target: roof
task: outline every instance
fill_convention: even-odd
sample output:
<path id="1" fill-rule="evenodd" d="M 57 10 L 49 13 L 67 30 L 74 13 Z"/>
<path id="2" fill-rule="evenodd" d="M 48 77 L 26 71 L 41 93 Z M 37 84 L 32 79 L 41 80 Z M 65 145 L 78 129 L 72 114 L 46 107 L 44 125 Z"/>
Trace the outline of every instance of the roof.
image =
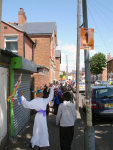
<path id="1" fill-rule="evenodd" d="M 26 33 L 29 35 L 52 35 L 55 30 L 56 38 L 56 45 L 57 43 L 57 35 L 56 22 L 34 22 L 26 23 L 19 25 L 16 23 L 7 23 L 3 21 L 1 22 L 3 22 L 19 31 Z"/>
<path id="2" fill-rule="evenodd" d="M 19 55 L 11 51 L 6 49 L 7 50 L 0 49 L 0 53 L 2 56 L 15 57 L 19 57 Z"/>
<path id="3" fill-rule="evenodd" d="M 14 28 L 19 31 L 24 32 L 21 28 L 17 27 L 19 26 L 14 23 L 8 23 L 4 21 L 1 21 L 4 23 Z"/>
<path id="4" fill-rule="evenodd" d="M 28 23 L 25 23 L 21 25 L 18 25 L 18 28 L 23 31 L 27 33 L 28 34 L 34 34 L 32 35 L 41 34 L 53 34 L 54 31 L 56 27 L 56 23 L 54 22 L 32 22 Z"/>
<path id="5" fill-rule="evenodd" d="M 6 24 L 11 26 L 16 29 L 22 32 L 26 32 L 28 34 L 34 34 L 32 35 L 36 34 L 34 35 L 39 34 L 53 34 L 53 33 L 56 28 L 56 23 L 54 22 L 34 22 L 26 23 L 19 25 L 18 25 L 15 23 L 7 23 L 3 21 L 2 22 L 6 23 Z"/>
<path id="6" fill-rule="evenodd" d="M 113 57 L 108 60 L 107 59 L 107 63 L 108 63 L 113 60 Z"/>
<path id="7" fill-rule="evenodd" d="M 55 52 L 55 56 L 56 58 L 60 58 L 60 64 L 61 62 L 61 50 L 56 50 Z"/>
<path id="8" fill-rule="evenodd" d="M 2 22 L 10 26 L 11 27 L 12 27 L 17 30 L 24 33 L 25 36 L 28 37 L 30 41 L 34 44 L 34 43 L 31 38 L 27 35 L 25 31 L 20 28 L 19 27 L 16 23 L 7 23 L 3 21 Z"/>

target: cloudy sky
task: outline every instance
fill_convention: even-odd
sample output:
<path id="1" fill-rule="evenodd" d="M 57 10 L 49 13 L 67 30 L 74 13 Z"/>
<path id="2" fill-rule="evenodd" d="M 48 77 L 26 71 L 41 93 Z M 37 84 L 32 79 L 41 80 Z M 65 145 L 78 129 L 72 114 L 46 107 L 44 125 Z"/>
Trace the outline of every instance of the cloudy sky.
<path id="1" fill-rule="evenodd" d="M 76 70 L 76 54 L 77 32 L 77 4 L 78 0 L 15 0 L 3 0 L 2 13 L 2 20 L 3 20 L 7 22 L 18 22 L 18 12 L 20 8 L 23 8 L 26 14 L 27 18 L 27 22 L 56 22 L 57 26 L 57 33 L 58 45 L 57 50 L 61 50 L 62 56 L 61 70 L 65 70 L 66 68 L 66 55 L 68 55 L 68 69 L 69 71 Z M 113 56 L 113 5 L 113 1 L 111 0 L 87 0 L 88 18 L 88 27 L 90 28 L 94 28 L 95 32 L 94 33 L 94 49 L 95 50 L 91 51 L 90 57 L 91 56 L 96 53 L 101 52 L 105 54 L 107 56 L 108 53 L 111 53 L 112 58 Z M 84 67 L 84 53 L 82 49 L 80 52 L 80 68 Z M 81 12 L 81 25 L 83 21 L 82 11 Z M 81 6 L 81 11 L 82 9 L 82 4 Z"/>

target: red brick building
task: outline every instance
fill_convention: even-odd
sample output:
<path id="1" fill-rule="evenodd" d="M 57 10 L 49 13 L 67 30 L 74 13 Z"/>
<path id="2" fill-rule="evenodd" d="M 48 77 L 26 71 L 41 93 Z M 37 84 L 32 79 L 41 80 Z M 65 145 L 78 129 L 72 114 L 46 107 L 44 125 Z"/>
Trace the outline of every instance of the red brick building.
<path id="1" fill-rule="evenodd" d="M 26 18 L 24 10 L 21 7 L 18 13 L 18 23 L 7 23 L 3 21 L 2 22 L 1 24 L 2 30 L 1 44 L 3 49 L 9 49 L 23 57 L 24 57 L 29 60 L 34 61 L 34 63 L 39 65 L 44 66 L 49 70 L 48 74 L 44 75 L 43 73 L 34 74 L 34 78 L 35 88 L 39 87 L 41 85 L 45 85 L 43 84 L 51 82 L 54 80 L 59 80 L 59 78 L 58 73 L 60 69 L 61 55 L 60 55 L 56 57 L 57 36 L 56 23 L 54 22 L 29 22 L 31 23 L 26 22 Z"/>
<path id="2" fill-rule="evenodd" d="M 55 76 L 55 80 L 60 80 L 60 70 L 61 56 L 61 51 L 60 50 L 56 50 L 55 55 L 56 57 L 55 62 L 56 66 L 55 69 L 56 67 Z"/>
<path id="3" fill-rule="evenodd" d="M 107 79 L 111 78 L 113 81 L 113 57 L 111 57 L 110 52 L 107 57 Z"/>
<path id="4" fill-rule="evenodd" d="M 31 61 L 32 61 L 33 47 L 34 43 L 27 34 L 18 28 L 17 28 L 11 24 L 7 23 L 3 21 L 1 23 L 1 48 L 11 50 L 15 53 L 16 53 L 25 58 Z"/>

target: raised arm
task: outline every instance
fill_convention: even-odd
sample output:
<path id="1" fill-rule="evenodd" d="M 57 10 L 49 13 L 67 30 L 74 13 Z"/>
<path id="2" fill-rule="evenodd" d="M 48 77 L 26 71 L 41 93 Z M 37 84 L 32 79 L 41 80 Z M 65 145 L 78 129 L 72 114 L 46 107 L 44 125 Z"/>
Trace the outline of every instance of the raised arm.
<path id="1" fill-rule="evenodd" d="M 22 104 L 24 108 L 35 109 L 36 107 L 36 100 L 34 99 L 30 101 L 27 101 L 25 97 L 22 95 L 21 97 L 22 101 Z"/>
<path id="2" fill-rule="evenodd" d="M 54 93 L 54 88 L 52 87 L 50 87 L 50 93 L 48 98 L 44 98 L 45 103 L 47 104 L 53 99 Z"/>

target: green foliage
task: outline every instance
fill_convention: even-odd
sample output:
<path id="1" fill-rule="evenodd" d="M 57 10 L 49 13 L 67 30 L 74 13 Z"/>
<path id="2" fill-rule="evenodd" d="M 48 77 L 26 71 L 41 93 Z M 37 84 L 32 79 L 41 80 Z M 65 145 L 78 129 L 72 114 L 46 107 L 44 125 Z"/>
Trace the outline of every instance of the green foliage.
<path id="1" fill-rule="evenodd" d="M 60 76 L 61 80 L 63 78 L 63 74 L 61 74 Z"/>
<path id="2" fill-rule="evenodd" d="M 62 74 L 60 74 L 60 78 L 62 79 L 66 76 L 66 72 L 64 70 Z"/>
<path id="3" fill-rule="evenodd" d="M 92 74 L 96 75 L 101 74 L 106 66 L 106 58 L 104 54 L 102 53 L 98 53 L 96 54 L 90 58 L 90 70 Z"/>

